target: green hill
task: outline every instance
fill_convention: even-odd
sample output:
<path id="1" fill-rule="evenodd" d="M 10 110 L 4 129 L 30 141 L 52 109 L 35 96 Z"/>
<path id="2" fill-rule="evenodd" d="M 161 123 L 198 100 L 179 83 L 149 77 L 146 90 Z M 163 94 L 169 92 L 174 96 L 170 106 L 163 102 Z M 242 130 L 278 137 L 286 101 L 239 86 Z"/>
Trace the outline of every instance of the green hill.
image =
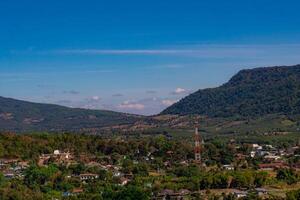
<path id="1" fill-rule="evenodd" d="M 258 68 L 247 70 L 243 70 L 239 72 L 226 83 L 220 87 L 200 90 L 184 98 L 177 103 L 164 110 L 161 114 L 176 114 L 183 115 L 194 114 L 205 115 L 211 117 L 256 117 L 271 114 L 300 114 L 300 65 L 296 65 L 294 66 L 268 67 L 264 68 Z"/>
<path id="2" fill-rule="evenodd" d="M 87 129 L 95 130 L 107 127 L 130 124 L 132 124 L 144 117 L 133 115 L 108 111 L 92 110 L 81 109 L 64 107 L 62 106 L 47 104 L 32 103 L 8 98 L 0 97 L 0 131 L 15 131 L 19 132 L 30 131 L 75 131 Z"/>

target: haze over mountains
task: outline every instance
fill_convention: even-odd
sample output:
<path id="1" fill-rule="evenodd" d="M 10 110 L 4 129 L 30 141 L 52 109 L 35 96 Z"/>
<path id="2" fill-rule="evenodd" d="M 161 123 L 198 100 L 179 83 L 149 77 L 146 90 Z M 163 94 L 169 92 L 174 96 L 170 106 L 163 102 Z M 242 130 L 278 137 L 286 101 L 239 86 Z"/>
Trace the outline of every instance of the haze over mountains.
<path id="1" fill-rule="evenodd" d="M 160 115 L 187 115 L 194 114 L 206 116 L 212 118 L 219 117 L 224 118 L 233 117 L 251 117 L 253 118 L 271 114 L 284 114 L 289 115 L 300 114 L 300 65 L 291 66 L 259 68 L 248 70 L 242 70 L 234 76 L 226 83 L 219 87 L 200 90 L 186 97 L 163 111 Z M 139 122 L 148 123 L 160 123 L 153 117 L 147 117 L 107 111 L 79 109 L 47 104 L 32 103 L 8 98 L 0 97 L 0 130 L 19 131 L 72 131 L 90 129 L 100 129 L 110 127 L 126 125 L 133 125 Z"/>

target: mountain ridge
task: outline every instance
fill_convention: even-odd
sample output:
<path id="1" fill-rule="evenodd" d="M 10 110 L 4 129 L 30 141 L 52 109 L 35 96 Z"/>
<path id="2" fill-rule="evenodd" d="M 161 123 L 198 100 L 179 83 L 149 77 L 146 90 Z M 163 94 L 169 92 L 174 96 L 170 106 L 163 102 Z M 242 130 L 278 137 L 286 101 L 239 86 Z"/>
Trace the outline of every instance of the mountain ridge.
<path id="1" fill-rule="evenodd" d="M 275 116 L 286 115 L 300 115 L 300 65 L 286 66 L 266 67 L 242 70 L 235 75 L 227 82 L 218 87 L 199 90 L 182 99 L 159 114 L 154 116 L 146 116 L 136 115 L 105 110 L 93 110 L 78 108 L 71 108 L 53 104 L 36 103 L 13 99 L 0 96 L 0 131 L 26 132 L 33 131 L 38 131 L 61 132 L 61 131 L 91 133 L 135 131 L 163 127 L 182 127 L 186 128 L 191 126 L 189 115 L 196 115 L 201 116 L 208 120 L 214 118 L 223 118 L 230 121 L 240 118 L 251 118 L 255 119 L 269 115 Z"/>
<path id="2" fill-rule="evenodd" d="M 100 128 L 119 125 L 130 124 L 134 123 L 139 120 L 145 118 L 141 116 L 104 110 L 91 110 L 79 108 L 73 108 L 52 104 L 35 103 L 3 97 L 0 96 L 0 130 L 5 131 L 50 131 L 69 131 L 78 130 L 84 128 Z"/>
<path id="3" fill-rule="evenodd" d="M 235 75 L 226 83 L 218 87 L 199 90 L 185 97 L 176 103 L 162 111 L 161 114 L 172 114 L 187 115 L 194 114 L 205 115 L 211 117 L 228 117 L 232 116 L 249 117 L 253 117 L 270 114 L 300 114 L 300 65 L 295 65 L 293 66 L 286 66 L 264 67 L 242 70 Z"/>

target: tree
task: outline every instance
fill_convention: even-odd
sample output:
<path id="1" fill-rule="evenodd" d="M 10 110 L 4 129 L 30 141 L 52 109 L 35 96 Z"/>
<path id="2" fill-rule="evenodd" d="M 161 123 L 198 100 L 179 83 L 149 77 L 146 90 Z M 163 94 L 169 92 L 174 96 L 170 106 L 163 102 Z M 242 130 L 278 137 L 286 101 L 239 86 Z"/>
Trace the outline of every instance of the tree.
<path id="1" fill-rule="evenodd" d="M 118 200 L 149 200 L 150 198 L 148 194 L 143 191 L 140 187 L 134 186 L 130 186 L 126 187 L 120 192 L 116 195 L 115 199 Z"/>
<path id="2" fill-rule="evenodd" d="M 0 172 L 0 186 L 1 186 L 5 183 L 5 179 L 4 175 Z"/>
<path id="3" fill-rule="evenodd" d="M 287 192 L 286 197 L 287 200 L 299 200 L 300 198 L 300 190 L 297 190 L 293 191 Z"/>
<path id="4" fill-rule="evenodd" d="M 136 164 L 133 168 L 133 173 L 136 174 L 140 175 L 141 176 L 148 176 L 148 170 L 149 172 L 148 165 L 145 163 L 140 163 Z"/>
<path id="5" fill-rule="evenodd" d="M 296 172 L 291 169 L 280 169 L 277 173 L 276 179 L 285 181 L 289 184 L 292 184 L 297 182 L 298 180 L 299 179 L 297 174 L 296 173 Z"/>
<path id="6" fill-rule="evenodd" d="M 52 183 L 55 174 L 59 171 L 57 167 L 54 165 L 49 165 L 48 167 L 44 167 L 30 166 L 25 172 L 25 174 L 24 181 L 26 185 L 32 188 L 41 186 L 45 185 L 50 180 L 53 186 L 53 181 Z"/>

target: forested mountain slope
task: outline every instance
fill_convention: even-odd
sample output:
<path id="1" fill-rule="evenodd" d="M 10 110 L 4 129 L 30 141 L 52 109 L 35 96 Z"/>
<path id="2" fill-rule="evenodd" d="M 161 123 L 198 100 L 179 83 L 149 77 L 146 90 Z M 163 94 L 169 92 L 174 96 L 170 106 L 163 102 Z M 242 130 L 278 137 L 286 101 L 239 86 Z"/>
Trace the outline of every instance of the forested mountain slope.
<path id="1" fill-rule="evenodd" d="M 81 130 L 79 129 L 98 128 L 128 124 L 132 124 L 144 117 L 133 115 L 108 111 L 79 109 L 77 108 L 70 108 L 56 105 L 35 103 L 17 100 L 9 98 L 0 97 L 0 130 L 23 131 L 68 131 Z"/>
<path id="2" fill-rule="evenodd" d="M 245 70 L 241 70 L 226 83 L 220 87 L 200 90 L 184 98 L 178 102 L 164 110 L 161 114 L 178 114 L 183 115 L 194 114 L 205 115 L 211 117 L 229 117 L 233 116 L 250 117 L 254 117 L 269 114 L 300 114 L 300 65 L 296 65 L 294 66 L 268 67 Z"/>

